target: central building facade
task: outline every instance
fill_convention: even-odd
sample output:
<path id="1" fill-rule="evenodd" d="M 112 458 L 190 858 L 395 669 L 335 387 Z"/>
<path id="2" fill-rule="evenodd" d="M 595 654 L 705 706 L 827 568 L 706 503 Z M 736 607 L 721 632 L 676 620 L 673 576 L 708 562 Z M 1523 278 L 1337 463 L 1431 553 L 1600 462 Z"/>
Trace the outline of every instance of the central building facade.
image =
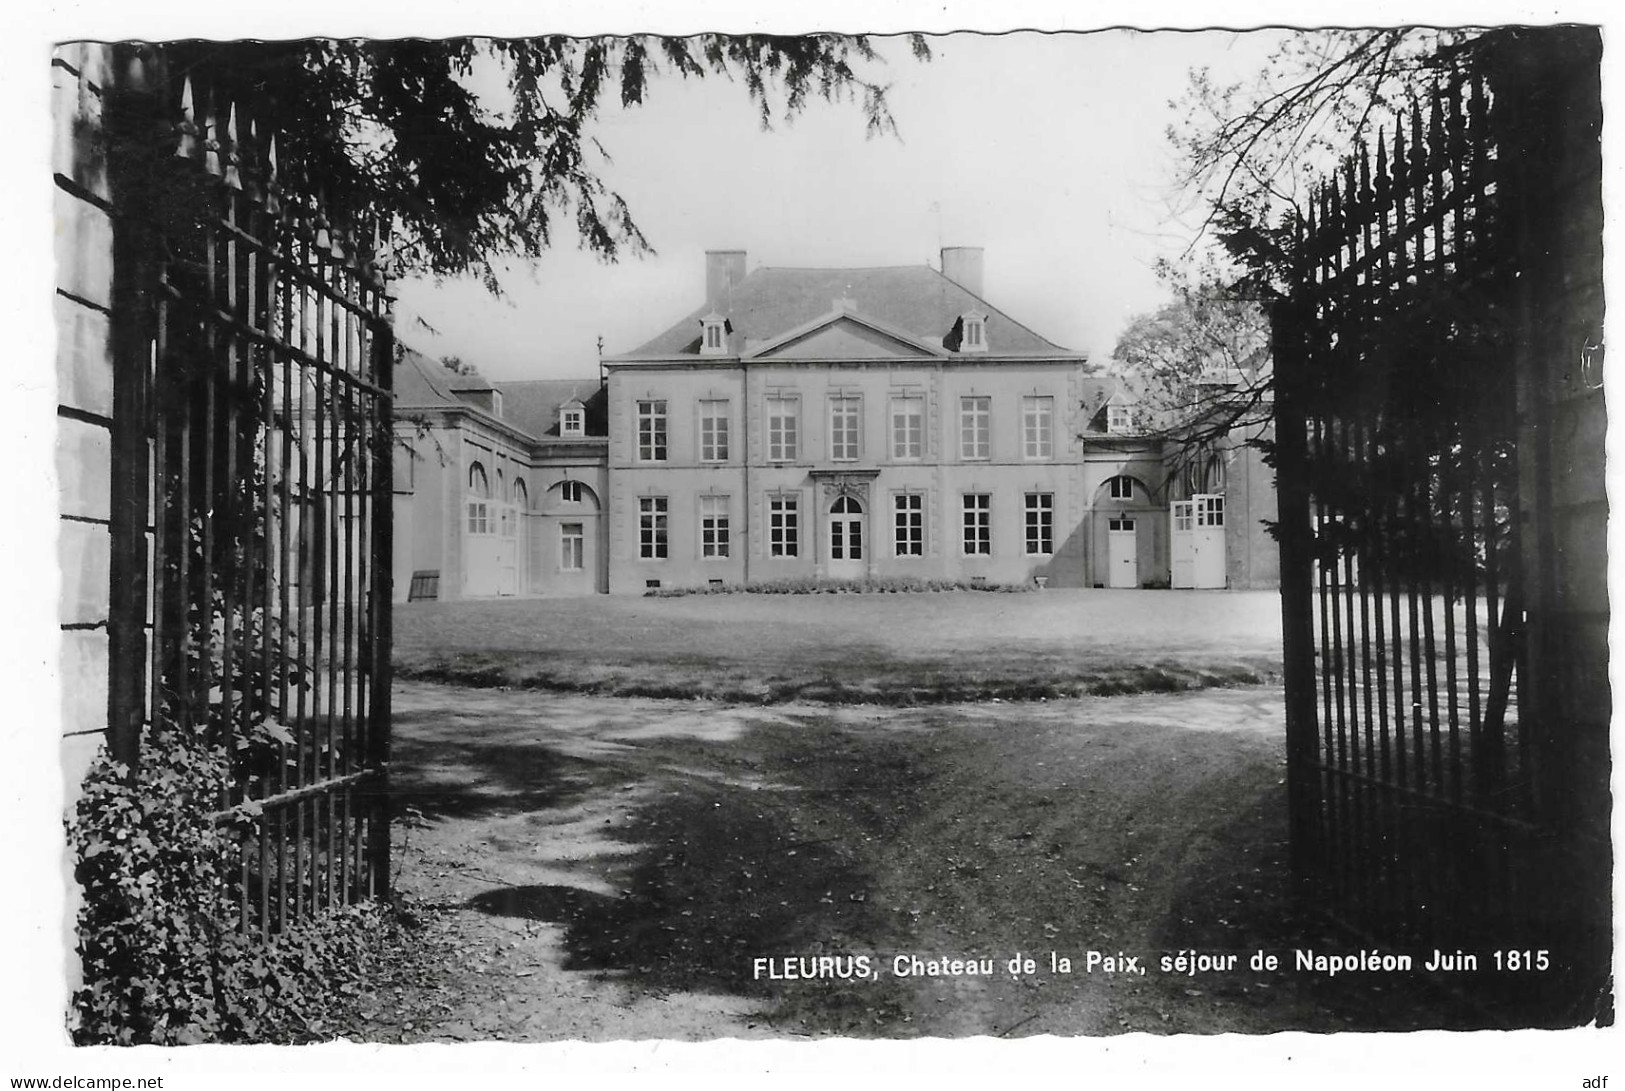
<path id="1" fill-rule="evenodd" d="M 1090 512 L 1105 489 L 1118 507 L 1152 509 L 1151 496 L 1133 496 L 1156 471 L 1156 453 L 1090 443 L 1085 436 L 1104 429 L 1113 381 L 1092 373 L 1084 355 L 1055 345 L 983 299 L 980 248 L 944 249 L 941 268 L 758 268 L 747 273 L 744 251 L 707 252 L 705 303 L 633 353 L 604 358 L 608 382 L 609 590 L 619 594 L 666 588 L 742 585 L 794 578 L 906 577 L 1086 585 L 1091 578 Z M 1151 568 L 1164 553 L 1151 521 L 1128 545 Z"/>

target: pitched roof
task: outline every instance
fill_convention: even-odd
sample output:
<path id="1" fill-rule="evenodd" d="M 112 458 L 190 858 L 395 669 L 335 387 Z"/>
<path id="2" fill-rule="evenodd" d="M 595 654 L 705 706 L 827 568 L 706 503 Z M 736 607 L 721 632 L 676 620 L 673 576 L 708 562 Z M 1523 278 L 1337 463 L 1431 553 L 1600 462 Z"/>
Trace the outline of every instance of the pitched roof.
<path id="1" fill-rule="evenodd" d="M 727 315 L 735 331 L 728 341 L 732 352 L 746 352 L 840 309 L 839 299 L 851 301 L 850 311 L 934 345 L 942 345 L 963 313 L 986 312 L 989 355 L 1082 356 L 1053 343 L 932 268 L 922 265 L 868 268 L 816 268 L 758 267 L 732 287 L 731 298 L 704 304 L 652 340 L 615 360 L 700 354 L 700 319 L 714 308 Z"/>
<path id="2" fill-rule="evenodd" d="M 402 344 L 400 354 L 394 370 L 394 402 L 398 408 L 426 408 L 444 405 L 467 405 L 453 393 L 452 382 L 456 377 L 442 365 L 435 363 L 416 350 Z"/>
<path id="3" fill-rule="evenodd" d="M 478 374 L 455 374 L 405 345 L 394 373 L 395 404 L 400 410 L 455 407 L 492 416 L 488 411 L 458 396 L 456 391 L 498 390 L 502 395 L 501 421 L 537 439 L 559 438 L 558 408 L 572 400 L 580 401 L 586 410 L 585 429 L 587 437 L 607 437 L 607 393 L 597 379 L 573 379 L 517 381 L 494 381 Z"/>
<path id="4" fill-rule="evenodd" d="M 569 401 L 580 401 L 585 409 L 585 432 L 587 436 L 607 436 L 607 392 L 597 379 L 506 381 L 493 384 L 503 395 L 503 419 L 537 438 L 559 438 L 559 409 Z"/>

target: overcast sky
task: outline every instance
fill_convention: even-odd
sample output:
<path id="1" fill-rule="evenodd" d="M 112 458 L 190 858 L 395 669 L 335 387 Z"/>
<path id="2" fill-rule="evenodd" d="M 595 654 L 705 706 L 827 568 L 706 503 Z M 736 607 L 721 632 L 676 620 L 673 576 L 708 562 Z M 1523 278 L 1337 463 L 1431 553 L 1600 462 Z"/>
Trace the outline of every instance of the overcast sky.
<path id="1" fill-rule="evenodd" d="M 796 121 L 763 132 L 742 84 L 659 77 L 642 108 L 605 107 L 596 132 L 614 159 L 602 174 L 625 197 L 657 256 L 606 265 L 563 236 L 539 263 L 513 267 L 502 279 L 508 298 L 496 300 L 473 281 L 399 285 L 400 339 L 433 356 L 456 355 L 497 379 L 592 376 L 601 335 L 606 355 L 629 351 L 703 302 L 703 254 L 706 249 L 745 249 L 749 266 L 937 265 L 941 246 L 984 246 L 986 297 L 1051 340 L 1105 362 L 1127 321 L 1166 299 L 1151 266 L 1186 247 L 1190 227 L 1169 220 L 1174 161 L 1164 134 L 1192 66 L 1245 77 L 1258 70 L 1280 33 L 1102 31 L 1084 34 L 959 34 L 931 38 L 934 60 L 917 63 L 902 39 L 878 40 L 887 64 L 867 70 L 868 77 L 891 83 L 890 104 L 900 135 L 867 139 L 859 104 L 814 102 Z"/>

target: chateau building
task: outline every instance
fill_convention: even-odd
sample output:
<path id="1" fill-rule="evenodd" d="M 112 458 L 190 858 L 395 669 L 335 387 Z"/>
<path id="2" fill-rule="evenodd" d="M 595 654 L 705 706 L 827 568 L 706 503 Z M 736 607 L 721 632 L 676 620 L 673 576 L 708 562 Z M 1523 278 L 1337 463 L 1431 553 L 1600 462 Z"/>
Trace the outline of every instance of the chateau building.
<path id="1" fill-rule="evenodd" d="M 611 592 L 808 577 L 908 576 L 1083 586 L 1166 578 L 1166 509 L 1153 501 L 1161 470 L 1156 445 L 1134 436 L 1132 419 L 1108 405 L 1115 382 L 1093 372 L 1085 356 L 1049 341 L 984 298 L 980 248 L 944 249 L 941 268 L 747 268 L 744 251 L 708 252 L 705 300 L 690 314 L 633 352 L 607 358 L 609 430 L 609 571 Z"/>
<path id="2" fill-rule="evenodd" d="M 495 383 L 478 375 L 456 374 L 408 349 L 396 365 L 395 600 L 599 593 L 607 590 L 604 543 L 605 499 L 605 392 L 597 380 L 550 380 Z"/>
<path id="3" fill-rule="evenodd" d="M 981 248 L 944 248 L 940 267 L 747 268 L 744 251 L 707 252 L 704 300 L 689 314 L 632 352 L 602 358 L 603 380 L 502 382 L 450 371 L 408 350 L 397 367 L 397 599 L 572 594 L 755 584 L 790 578 L 858 579 L 896 576 L 1072 587 L 1273 586 L 1275 551 L 1260 522 L 1275 515 L 1269 473 L 1239 435 L 1179 460 L 1142 419 L 1117 380 L 1021 323 L 983 296 Z M 1226 518 L 1226 490 L 1241 488 L 1245 526 Z"/>

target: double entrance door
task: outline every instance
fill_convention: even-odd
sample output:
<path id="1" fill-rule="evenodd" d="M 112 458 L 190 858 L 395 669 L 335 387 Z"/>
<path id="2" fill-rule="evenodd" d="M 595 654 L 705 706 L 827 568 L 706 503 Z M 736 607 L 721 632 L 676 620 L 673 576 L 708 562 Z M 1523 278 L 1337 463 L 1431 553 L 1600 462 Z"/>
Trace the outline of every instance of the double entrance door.
<path id="1" fill-rule="evenodd" d="M 1218 494 L 1199 494 L 1187 501 L 1174 501 L 1171 506 L 1170 552 L 1171 556 L 1171 586 L 1175 588 L 1214 589 L 1226 587 L 1225 522 L 1224 497 Z"/>
<path id="2" fill-rule="evenodd" d="M 862 503 L 853 496 L 840 496 L 830 507 L 828 518 L 828 576 L 834 579 L 861 579 L 867 572 L 865 515 Z"/>

